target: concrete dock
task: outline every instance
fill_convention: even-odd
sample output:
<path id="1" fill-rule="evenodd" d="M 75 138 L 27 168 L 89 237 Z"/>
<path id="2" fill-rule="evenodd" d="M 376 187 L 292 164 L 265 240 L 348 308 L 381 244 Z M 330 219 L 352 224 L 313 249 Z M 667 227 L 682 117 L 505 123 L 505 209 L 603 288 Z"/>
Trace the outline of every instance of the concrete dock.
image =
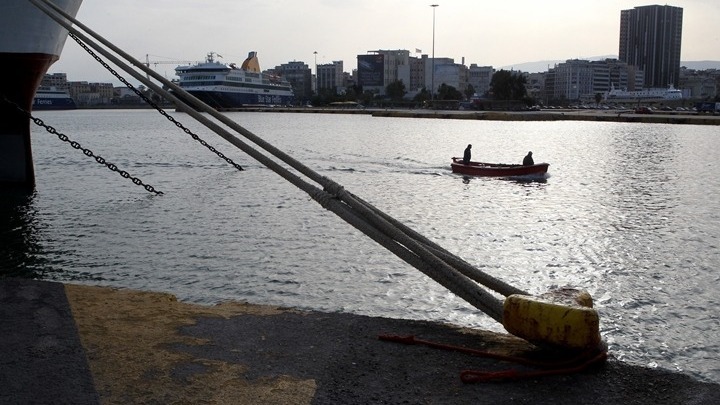
<path id="1" fill-rule="evenodd" d="M 720 115 L 694 113 L 690 112 L 661 111 L 651 114 L 636 114 L 632 109 L 614 110 L 570 109 L 559 109 L 535 111 L 510 111 L 496 110 L 492 111 L 412 109 L 392 108 L 343 108 L 321 107 L 305 108 L 287 107 L 246 107 L 227 111 L 266 112 L 281 113 L 338 114 L 359 114 L 370 115 L 376 117 L 474 120 L 497 121 L 580 121 L 613 122 L 700 125 L 720 125 Z"/>
<path id="2" fill-rule="evenodd" d="M 0 279 L 0 404 L 450 404 L 720 404 L 720 384 L 704 383 L 682 374 L 631 365 L 612 359 L 578 372 L 528 378 L 468 384 L 459 379 L 461 370 L 499 371 L 530 368 L 495 359 L 420 345 L 406 345 L 378 339 L 382 335 L 400 335 L 488 352 L 527 358 L 543 354 L 537 348 L 512 336 L 433 323 L 335 313 L 322 313 L 241 303 L 205 306 L 182 303 L 169 294 L 16 279 Z"/>

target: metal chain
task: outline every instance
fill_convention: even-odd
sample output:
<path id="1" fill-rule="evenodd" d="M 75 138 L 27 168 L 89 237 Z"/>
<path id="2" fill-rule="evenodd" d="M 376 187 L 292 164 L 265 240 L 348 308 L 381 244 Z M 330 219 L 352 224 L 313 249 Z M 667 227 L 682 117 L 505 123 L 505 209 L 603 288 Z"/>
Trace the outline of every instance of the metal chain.
<path id="1" fill-rule="evenodd" d="M 57 131 L 54 127 L 47 125 L 40 119 L 28 114 L 29 118 L 37 125 L 45 128 L 47 132 L 54 134 L 61 140 L 70 144 L 74 148 L 82 151 L 86 156 L 94 158 L 99 163 L 106 166 L 110 170 L 118 173 L 123 177 L 131 180 L 134 184 L 142 186 L 148 191 L 161 196 L 164 193 L 145 183 L 140 179 L 129 174 L 127 171 L 119 169 L 115 164 L 108 162 L 100 156 L 95 154 L 90 150 L 81 146 L 78 142 L 71 140 L 64 134 Z"/>
<path id="2" fill-rule="evenodd" d="M 156 190 L 153 186 L 146 184 L 138 178 L 131 175 L 127 172 L 118 168 L 115 164 L 108 162 L 100 156 L 95 154 L 90 150 L 81 146 L 78 142 L 70 140 L 67 135 L 59 132 L 53 127 L 45 124 L 42 120 L 34 116 L 14 102 L 10 100 L 4 95 L 2 95 L 2 100 L 6 103 L 14 107 L 37 125 L 45 128 L 48 133 L 55 134 L 61 140 L 68 143 L 74 148 L 82 151 L 86 156 L 94 158 L 99 163 L 105 166 L 111 170 L 118 173 L 123 177 L 131 180 L 134 184 L 142 186 L 148 191 L 162 196 L 163 192 Z"/>
<path id="3" fill-rule="evenodd" d="M 155 109 L 162 115 L 183 131 L 219 157 L 236 168 L 237 170 L 241 171 L 245 170 L 241 166 L 202 139 L 200 137 L 171 116 L 162 108 L 143 94 L 105 62 L 73 33 L 67 34 L 74 40 L 99 63 L 114 76 L 137 95 Z"/>

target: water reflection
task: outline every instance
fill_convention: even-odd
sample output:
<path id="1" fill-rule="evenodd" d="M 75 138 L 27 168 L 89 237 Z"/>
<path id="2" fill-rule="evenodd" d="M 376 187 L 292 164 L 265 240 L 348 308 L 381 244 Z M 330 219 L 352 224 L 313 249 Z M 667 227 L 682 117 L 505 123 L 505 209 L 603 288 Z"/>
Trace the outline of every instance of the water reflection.
<path id="1" fill-rule="evenodd" d="M 512 182 L 524 185 L 534 184 L 539 183 L 537 184 L 542 184 L 547 183 L 547 177 L 543 176 L 521 176 L 517 177 L 503 178 L 501 179 L 510 182 Z"/>
<path id="2" fill-rule="evenodd" d="M 35 194 L 21 191 L 3 190 L 0 199 L 0 262 L 2 266 L 0 270 L 0 278 L 9 277 L 35 278 L 39 276 L 36 270 L 40 261 L 37 254 L 41 249 L 38 239 L 38 225 L 36 212 L 33 203 Z"/>
<path id="3" fill-rule="evenodd" d="M 538 183 L 542 184 L 547 183 L 547 176 L 538 176 L 535 175 L 531 176 L 524 176 L 502 177 L 483 177 L 483 179 L 490 180 L 496 180 L 501 181 L 512 182 L 525 185 L 531 184 Z M 472 176 L 466 175 L 462 175 L 462 181 L 464 184 L 468 184 L 474 179 L 479 181 L 479 178 Z"/>
<path id="4" fill-rule="evenodd" d="M 602 333 L 617 358 L 637 364 L 684 370 L 720 381 L 716 358 L 720 328 L 717 318 L 720 248 L 720 177 L 715 176 L 716 153 L 720 146 L 716 128 L 612 123 L 378 119 L 373 117 L 305 114 L 233 113 L 240 123 L 347 188 L 486 272 L 531 293 L 542 293 L 556 286 L 571 285 L 588 289 L 600 310 Z M 176 128 L 156 119 L 152 111 L 79 110 L 70 114 L 47 111 L 48 121 L 121 162 L 141 162 L 130 167 L 169 191 L 161 198 L 147 197 L 143 191 L 100 173 L 77 178 L 87 163 L 41 133 L 33 137 L 38 188 L 37 196 L 2 209 L 2 257 L 11 267 L 36 269 L 37 277 L 173 293 L 183 300 L 212 304 L 231 299 L 274 305 L 390 317 L 440 321 L 468 327 L 502 328 L 321 208 L 295 188 L 258 164 L 240 174 L 215 162 L 191 140 L 177 137 Z M 520 144 L 552 163 L 552 179 L 505 179 L 451 175 L 446 159 L 469 142 L 486 145 L 487 154 L 500 161 L 516 161 Z M 222 151 L 242 163 L 248 160 L 229 148 Z M 138 158 L 137 145 L 147 144 L 147 153 Z M 471 134 L 472 138 L 459 140 L 458 134 Z"/>

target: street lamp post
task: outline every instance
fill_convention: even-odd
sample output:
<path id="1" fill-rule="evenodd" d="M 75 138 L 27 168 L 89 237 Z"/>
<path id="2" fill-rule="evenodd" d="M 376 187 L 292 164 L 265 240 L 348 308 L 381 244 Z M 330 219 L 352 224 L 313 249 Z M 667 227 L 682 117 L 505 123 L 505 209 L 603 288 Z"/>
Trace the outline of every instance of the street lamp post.
<path id="1" fill-rule="evenodd" d="M 433 4 L 429 6 L 431 6 L 433 10 L 433 25 L 432 48 L 432 61 L 431 84 L 431 105 L 434 100 L 434 94 L 435 86 L 434 88 L 435 65 L 435 10 L 438 4 Z"/>

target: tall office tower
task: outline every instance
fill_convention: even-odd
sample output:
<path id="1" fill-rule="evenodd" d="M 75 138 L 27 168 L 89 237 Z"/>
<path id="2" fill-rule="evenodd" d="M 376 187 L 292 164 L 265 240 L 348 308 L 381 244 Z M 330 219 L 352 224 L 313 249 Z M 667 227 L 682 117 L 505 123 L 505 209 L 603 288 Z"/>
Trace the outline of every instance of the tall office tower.
<path id="1" fill-rule="evenodd" d="M 677 86 L 679 81 L 683 9 L 679 7 L 654 5 L 649 5 L 621 11 L 620 28 L 619 59 L 644 71 L 644 86 L 658 88 L 672 85 Z"/>

